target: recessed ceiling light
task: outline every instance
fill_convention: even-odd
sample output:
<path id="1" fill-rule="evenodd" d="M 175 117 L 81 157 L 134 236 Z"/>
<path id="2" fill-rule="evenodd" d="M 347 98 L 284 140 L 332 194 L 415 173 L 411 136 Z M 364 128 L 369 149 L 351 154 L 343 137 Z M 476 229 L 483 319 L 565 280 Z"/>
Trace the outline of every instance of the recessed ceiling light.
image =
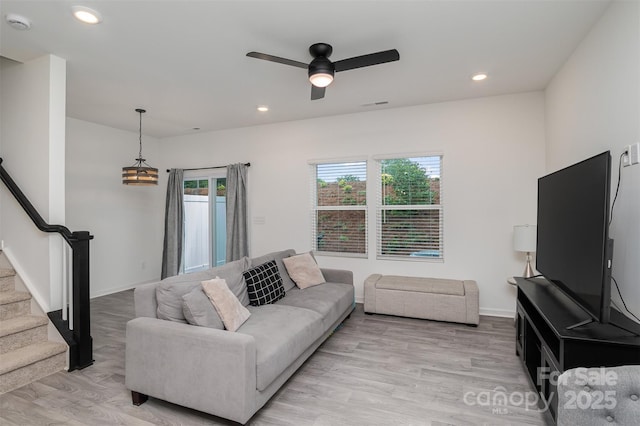
<path id="1" fill-rule="evenodd" d="M 257 108 L 258 111 L 261 112 L 265 112 L 269 111 L 269 107 L 266 105 L 259 105 Z"/>
<path id="2" fill-rule="evenodd" d="M 97 24 L 102 22 L 102 17 L 100 13 L 90 8 L 83 6 L 72 6 L 72 12 L 74 17 L 82 22 L 89 24 Z"/>
<path id="3" fill-rule="evenodd" d="M 488 76 L 487 74 L 483 73 L 479 73 L 472 76 L 472 80 L 476 81 L 480 81 L 485 80 Z"/>

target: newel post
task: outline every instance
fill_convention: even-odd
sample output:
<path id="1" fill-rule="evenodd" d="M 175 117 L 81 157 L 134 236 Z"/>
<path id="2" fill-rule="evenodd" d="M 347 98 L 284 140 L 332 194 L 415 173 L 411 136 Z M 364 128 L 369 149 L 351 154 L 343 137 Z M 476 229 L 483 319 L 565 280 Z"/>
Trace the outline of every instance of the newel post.
<path id="1" fill-rule="evenodd" d="M 70 354 L 70 358 L 75 358 L 75 368 L 81 369 L 93 364 L 92 349 L 92 342 L 90 322 L 90 299 L 89 266 L 89 242 L 93 237 L 86 231 L 73 232 L 72 246 L 73 266 L 72 276 L 73 280 L 73 336 L 77 346 L 74 354 Z M 70 368 L 73 364 L 70 361 Z"/>

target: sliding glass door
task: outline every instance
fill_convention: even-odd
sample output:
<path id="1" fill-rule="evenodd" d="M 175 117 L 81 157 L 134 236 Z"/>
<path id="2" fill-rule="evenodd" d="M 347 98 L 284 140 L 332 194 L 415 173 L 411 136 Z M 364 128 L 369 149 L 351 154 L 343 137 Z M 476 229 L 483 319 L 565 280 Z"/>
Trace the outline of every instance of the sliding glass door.
<path id="1" fill-rule="evenodd" d="M 225 251 L 226 245 L 226 180 L 224 175 L 194 176 L 187 176 L 185 172 L 184 185 L 184 206 L 185 218 L 183 260 L 184 273 L 192 272 L 206 269 L 224 264 L 226 255 Z"/>

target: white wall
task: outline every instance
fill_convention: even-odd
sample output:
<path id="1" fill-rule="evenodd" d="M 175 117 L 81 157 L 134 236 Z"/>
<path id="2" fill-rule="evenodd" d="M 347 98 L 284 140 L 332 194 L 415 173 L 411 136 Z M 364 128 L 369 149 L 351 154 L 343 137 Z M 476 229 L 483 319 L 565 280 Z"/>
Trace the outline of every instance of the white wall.
<path id="1" fill-rule="evenodd" d="M 293 248 L 299 252 L 311 249 L 310 178 L 308 160 L 315 159 L 362 157 L 368 159 L 377 154 L 443 152 L 443 199 L 445 207 L 445 263 L 376 260 L 374 233 L 370 232 L 369 259 L 361 259 L 317 256 L 320 266 L 353 269 L 358 301 L 363 299 L 363 279 L 374 273 L 477 279 L 480 289 L 481 312 L 510 315 L 515 311 L 515 290 L 505 282 L 508 276 L 519 275 L 524 268 L 524 259 L 512 250 L 512 227 L 517 224 L 534 223 L 536 211 L 536 180 L 544 171 L 544 101 L 542 92 L 513 95 L 385 110 L 207 133 L 160 140 L 162 167 L 202 167 L 249 161 L 249 212 L 252 218 L 264 218 L 264 224 L 250 223 L 251 255 L 260 255 L 270 251 Z M 369 205 L 370 229 L 374 228 L 375 206 Z"/>
<path id="2" fill-rule="evenodd" d="M 3 165 L 46 222 L 53 224 L 64 224 L 65 215 L 64 168 L 64 158 L 58 152 L 64 152 L 65 139 L 66 75 L 66 62 L 60 58 L 50 55 L 35 59 L 24 64 L 4 59 L 0 62 L 0 84 L 2 88 L 0 132 Z M 60 309 L 61 281 L 60 262 L 62 246 L 61 237 L 56 234 L 46 234 L 37 229 L 4 185 L 0 185 L 2 223 L 0 232 L 7 254 L 16 267 L 24 272 L 22 277 L 37 302 L 44 311 Z"/>
<path id="3" fill-rule="evenodd" d="M 166 173 L 160 169 L 160 184 L 156 187 L 146 186 L 140 187 L 123 185 L 121 178 L 122 167 L 132 165 L 139 154 L 138 133 L 125 131 L 75 119 L 67 118 L 66 176 L 67 180 L 67 226 L 73 231 L 89 231 L 94 237 L 90 244 L 90 262 L 91 298 L 134 287 L 140 283 L 159 279 L 161 270 Z M 158 167 L 159 158 L 156 139 L 143 135 L 143 153 L 148 163 L 154 167 Z M 135 113 L 132 108 L 132 121 L 137 120 Z"/>
<path id="4" fill-rule="evenodd" d="M 547 133 L 546 163 L 548 173 L 610 149 L 612 156 L 612 202 L 618 179 L 618 160 L 625 146 L 640 141 L 640 3 L 636 1 L 615 1 L 550 83 L 545 94 Z M 610 234 L 614 241 L 613 275 L 619 284 L 627 305 L 634 314 L 640 317 L 640 165 L 622 169 L 620 191 L 616 202 Z M 614 285 L 611 296 L 621 306 Z"/>

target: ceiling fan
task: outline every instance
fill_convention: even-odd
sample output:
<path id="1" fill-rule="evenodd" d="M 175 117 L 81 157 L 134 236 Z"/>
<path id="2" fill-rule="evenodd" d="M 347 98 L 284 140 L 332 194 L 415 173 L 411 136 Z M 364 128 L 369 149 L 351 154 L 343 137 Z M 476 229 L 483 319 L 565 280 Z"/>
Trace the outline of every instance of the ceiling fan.
<path id="1" fill-rule="evenodd" d="M 246 56 L 255 58 L 297 67 L 307 69 L 309 78 L 312 85 L 311 100 L 316 100 L 324 97 L 326 88 L 333 80 L 335 72 L 345 71 L 399 60 L 399 52 L 395 49 L 354 57 L 333 62 L 328 59 L 332 53 L 332 46 L 326 43 L 315 43 L 309 47 L 309 52 L 314 59 L 308 64 L 301 62 L 258 52 L 249 52 Z"/>

